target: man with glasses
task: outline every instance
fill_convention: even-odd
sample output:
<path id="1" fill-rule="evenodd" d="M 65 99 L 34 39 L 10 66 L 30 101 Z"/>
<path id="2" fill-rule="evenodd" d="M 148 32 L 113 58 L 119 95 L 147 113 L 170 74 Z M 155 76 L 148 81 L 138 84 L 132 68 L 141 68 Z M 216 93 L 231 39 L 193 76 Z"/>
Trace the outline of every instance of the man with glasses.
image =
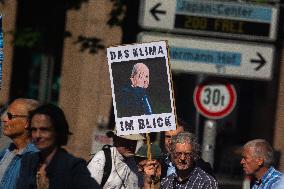
<path id="1" fill-rule="evenodd" d="M 19 173 L 21 163 L 21 159 L 28 154 L 37 151 L 36 147 L 30 143 L 30 137 L 28 132 L 29 122 L 29 112 L 37 108 L 39 104 L 36 100 L 20 98 L 13 101 L 8 107 L 6 113 L 2 116 L 3 130 L 3 134 L 11 139 L 12 141 L 8 147 L 0 151 L 0 188 L 7 189 L 12 189 L 16 188 L 16 184 Z"/>
<path id="2" fill-rule="evenodd" d="M 174 188 L 179 189 L 189 189 L 193 188 L 196 189 L 217 189 L 218 185 L 217 181 L 210 175 L 198 167 L 196 166 L 196 162 L 199 158 L 200 146 L 197 141 L 197 139 L 192 133 L 186 132 L 182 132 L 172 138 L 170 151 L 171 155 L 172 161 L 176 169 L 176 173 L 173 173 L 166 177 L 162 179 L 161 184 L 161 189 L 170 189 Z"/>
<path id="3" fill-rule="evenodd" d="M 178 125 L 176 130 L 165 131 L 164 134 L 164 146 L 165 152 L 164 157 L 164 161 L 162 165 L 162 178 L 166 176 L 168 176 L 176 171 L 171 159 L 170 154 L 171 141 L 174 136 L 181 132 L 184 132 L 185 128 L 192 133 L 192 128 L 186 122 L 179 118 L 177 120 Z M 200 168 L 206 172 L 214 177 L 213 172 L 211 165 L 207 162 L 206 162 L 201 158 L 200 158 L 195 162 L 196 164 L 196 166 Z"/>

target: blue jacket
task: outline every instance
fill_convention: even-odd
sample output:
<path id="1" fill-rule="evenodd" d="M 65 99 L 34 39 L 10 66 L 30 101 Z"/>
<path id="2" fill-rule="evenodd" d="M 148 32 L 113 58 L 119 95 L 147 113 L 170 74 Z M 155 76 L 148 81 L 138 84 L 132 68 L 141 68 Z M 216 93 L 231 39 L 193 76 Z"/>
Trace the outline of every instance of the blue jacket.
<path id="1" fill-rule="evenodd" d="M 128 117 L 132 116 L 149 115 L 153 113 L 152 110 L 150 101 L 145 89 L 140 87 L 136 87 L 126 86 L 122 89 L 121 93 L 117 93 L 117 102 L 120 102 L 117 104 L 118 112 L 118 117 Z"/>
<path id="2" fill-rule="evenodd" d="M 31 143 L 29 143 L 26 147 L 22 152 L 22 153 L 16 155 L 12 160 L 8 166 L 6 170 L 0 183 L 0 189 L 14 189 L 16 188 L 17 178 L 18 180 L 21 164 L 21 160 L 27 155 L 31 153 L 36 152 L 38 151 L 36 147 Z M 9 146 L 0 152 L 0 161 L 2 160 L 6 153 L 9 153 L 15 149 L 15 146 L 12 142 Z"/>

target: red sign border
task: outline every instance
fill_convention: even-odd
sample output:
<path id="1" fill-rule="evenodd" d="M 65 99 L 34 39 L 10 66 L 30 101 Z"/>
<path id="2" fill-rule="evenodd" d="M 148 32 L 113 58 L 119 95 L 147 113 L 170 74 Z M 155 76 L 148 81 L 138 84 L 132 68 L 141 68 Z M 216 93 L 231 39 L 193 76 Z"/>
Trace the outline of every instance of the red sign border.
<path id="1" fill-rule="evenodd" d="M 211 112 L 205 109 L 202 105 L 199 99 L 200 99 L 201 92 L 202 90 L 208 83 L 206 84 L 201 84 L 196 87 L 194 91 L 194 102 L 195 106 L 200 113 L 204 116 L 208 118 L 215 119 L 219 119 L 223 118 L 232 112 L 235 106 L 236 102 L 236 91 L 233 85 L 229 83 L 224 84 L 228 90 L 229 94 L 231 97 L 229 102 L 227 106 L 224 110 L 217 112 Z M 222 83 L 213 83 L 216 84 L 221 84 L 222 86 Z"/>

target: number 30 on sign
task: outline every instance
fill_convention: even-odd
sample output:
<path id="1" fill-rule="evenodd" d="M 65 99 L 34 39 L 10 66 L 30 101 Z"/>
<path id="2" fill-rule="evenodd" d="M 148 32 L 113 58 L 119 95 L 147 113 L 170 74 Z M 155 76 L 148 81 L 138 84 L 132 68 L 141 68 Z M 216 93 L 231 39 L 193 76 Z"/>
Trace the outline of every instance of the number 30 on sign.
<path id="1" fill-rule="evenodd" d="M 214 83 L 210 84 L 211 83 L 207 84 L 203 84 L 199 85 L 195 88 L 194 95 L 194 102 L 195 106 L 200 113 L 204 116 L 211 119 L 220 119 L 226 116 L 231 113 L 235 106 L 236 102 L 236 93 L 235 89 L 233 85 L 228 83 L 222 84 L 218 83 Z"/>

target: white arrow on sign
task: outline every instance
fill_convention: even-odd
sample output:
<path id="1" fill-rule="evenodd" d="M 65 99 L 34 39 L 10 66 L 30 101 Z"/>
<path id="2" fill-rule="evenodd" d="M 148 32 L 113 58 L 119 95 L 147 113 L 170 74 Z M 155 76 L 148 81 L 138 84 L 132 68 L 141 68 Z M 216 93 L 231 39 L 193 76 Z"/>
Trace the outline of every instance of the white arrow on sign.
<path id="1" fill-rule="evenodd" d="M 139 33 L 138 40 L 141 42 L 146 42 L 163 40 L 167 40 L 170 48 L 170 57 L 171 67 L 173 70 L 180 71 L 198 73 L 204 73 L 225 76 L 237 77 L 253 79 L 264 79 L 268 80 L 271 79 L 272 73 L 274 49 L 273 45 L 253 43 L 244 43 L 226 40 L 216 40 L 201 38 L 187 37 L 175 35 L 156 33 L 145 33 Z"/>

